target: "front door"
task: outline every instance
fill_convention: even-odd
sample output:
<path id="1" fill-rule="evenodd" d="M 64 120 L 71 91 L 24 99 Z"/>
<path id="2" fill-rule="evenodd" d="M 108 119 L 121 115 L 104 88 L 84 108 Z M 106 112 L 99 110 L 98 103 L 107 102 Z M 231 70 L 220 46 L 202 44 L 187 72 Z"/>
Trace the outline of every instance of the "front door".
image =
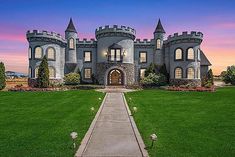
<path id="1" fill-rule="evenodd" d="M 116 69 L 115 70 L 111 70 L 109 74 L 109 85 L 123 85 L 123 76 L 121 71 Z"/>

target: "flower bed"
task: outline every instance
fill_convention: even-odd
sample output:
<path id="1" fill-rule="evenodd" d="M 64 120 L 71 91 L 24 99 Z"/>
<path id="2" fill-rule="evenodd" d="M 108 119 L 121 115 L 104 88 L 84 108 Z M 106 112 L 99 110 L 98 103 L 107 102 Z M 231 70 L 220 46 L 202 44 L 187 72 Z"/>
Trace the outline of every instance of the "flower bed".
<path id="1" fill-rule="evenodd" d="M 202 87 L 190 87 L 186 88 L 186 87 L 175 86 L 171 86 L 167 88 L 166 89 L 166 90 L 173 91 L 190 91 L 205 92 L 215 92 L 216 90 L 215 86 L 211 86 L 210 88 Z"/>

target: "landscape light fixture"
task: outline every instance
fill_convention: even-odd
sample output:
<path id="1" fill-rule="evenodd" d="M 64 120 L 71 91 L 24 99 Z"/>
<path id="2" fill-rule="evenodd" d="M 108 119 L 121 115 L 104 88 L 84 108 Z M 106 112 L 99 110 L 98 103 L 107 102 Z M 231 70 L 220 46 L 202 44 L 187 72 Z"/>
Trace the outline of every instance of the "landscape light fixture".
<path id="1" fill-rule="evenodd" d="M 72 132 L 70 135 L 72 139 L 73 143 L 73 147 L 75 150 L 76 146 L 76 145 L 75 141 L 78 136 L 77 132 Z"/>
<path id="2" fill-rule="evenodd" d="M 157 141 L 157 135 L 156 134 L 152 134 L 151 136 L 150 134 L 150 138 L 152 142 L 151 147 L 152 148 L 154 144 L 155 141 Z"/>

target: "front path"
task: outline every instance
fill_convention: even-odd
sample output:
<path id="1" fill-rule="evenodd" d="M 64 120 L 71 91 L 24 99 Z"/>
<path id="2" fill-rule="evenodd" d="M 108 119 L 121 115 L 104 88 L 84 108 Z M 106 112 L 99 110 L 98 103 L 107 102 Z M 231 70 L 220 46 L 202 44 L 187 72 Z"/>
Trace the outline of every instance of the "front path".
<path id="1" fill-rule="evenodd" d="M 101 105 L 100 113 L 98 112 L 93 128 L 92 129 L 92 125 L 90 129 L 90 136 L 88 132 L 85 138 L 86 143 L 84 140 L 77 153 L 75 157 L 81 156 L 85 156 L 83 157 L 90 156 L 88 157 L 96 156 L 105 157 L 109 156 L 130 157 L 139 157 L 143 156 L 136 135 L 136 130 L 132 123 L 131 119 L 129 116 L 127 108 L 125 104 L 124 97 L 122 93 L 107 93 L 106 97 L 102 106 Z"/>

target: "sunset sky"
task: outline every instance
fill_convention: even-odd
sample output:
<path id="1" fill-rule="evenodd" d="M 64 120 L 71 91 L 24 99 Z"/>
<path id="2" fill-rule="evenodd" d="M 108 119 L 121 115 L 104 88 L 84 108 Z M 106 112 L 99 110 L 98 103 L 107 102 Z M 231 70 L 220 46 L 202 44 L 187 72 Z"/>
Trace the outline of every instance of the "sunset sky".
<path id="1" fill-rule="evenodd" d="M 212 64 L 212 68 L 215 74 L 219 74 L 223 70 L 229 65 L 235 64 L 235 0 L 166 0 L 162 1 L 158 0 L 73 0 L 8 0 L 6 1 L 1 1 L 0 8 L 0 61 L 4 62 L 7 70 L 27 73 L 28 65 L 28 53 L 27 55 L 28 44 L 26 38 L 26 31 L 35 29 L 53 31 L 63 35 L 69 21 L 69 18 L 72 17 L 80 39 L 85 38 L 95 38 L 95 29 L 100 26 L 109 25 L 126 25 L 137 29 L 137 37 L 142 39 L 146 38 L 151 39 L 159 17 L 166 31 L 166 37 L 176 32 L 189 31 L 201 31 L 204 35 L 204 39 L 201 48 L 207 56 Z"/>

